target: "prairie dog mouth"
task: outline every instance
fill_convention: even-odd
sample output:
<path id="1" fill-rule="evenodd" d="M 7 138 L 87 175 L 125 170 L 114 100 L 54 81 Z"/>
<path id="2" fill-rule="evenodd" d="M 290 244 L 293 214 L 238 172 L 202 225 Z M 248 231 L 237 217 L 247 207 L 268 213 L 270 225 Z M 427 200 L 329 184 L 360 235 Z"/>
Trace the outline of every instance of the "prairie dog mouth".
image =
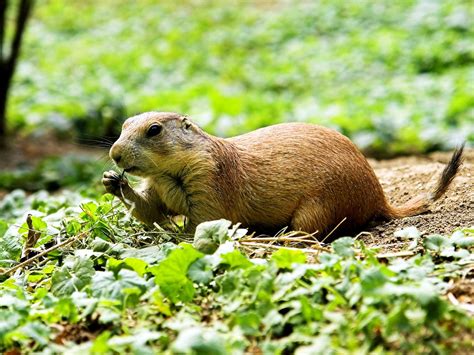
<path id="1" fill-rule="evenodd" d="M 134 166 L 124 169 L 124 172 L 128 173 L 132 173 L 138 171 L 139 169 L 138 167 Z"/>

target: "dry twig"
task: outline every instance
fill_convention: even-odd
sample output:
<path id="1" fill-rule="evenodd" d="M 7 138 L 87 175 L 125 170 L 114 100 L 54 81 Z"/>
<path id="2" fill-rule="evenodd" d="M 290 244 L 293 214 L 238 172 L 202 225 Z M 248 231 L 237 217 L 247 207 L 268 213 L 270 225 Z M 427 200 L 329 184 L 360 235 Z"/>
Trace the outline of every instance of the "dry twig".
<path id="1" fill-rule="evenodd" d="M 381 253 L 376 255 L 376 257 L 379 259 L 389 258 L 400 257 L 412 256 L 415 255 L 415 252 L 411 251 L 400 251 L 398 252 Z"/>
<path id="2" fill-rule="evenodd" d="M 5 271 L 2 275 L 2 276 L 11 274 L 17 270 L 32 263 L 32 262 L 49 253 L 57 249 L 67 245 L 71 244 L 76 241 L 88 234 L 84 232 L 63 242 L 53 246 L 50 248 L 36 255 L 31 258 L 26 260 L 15 266 Z"/>
<path id="3" fill-rule="evenodd" d="M 22 259 L 24 258 L 28 258 L 29 255 L 36 244 L 42 233 L 36 230 L 35 230 L 33 226 L 32 215 L 28 214 L 26 221 L 28 227 L 28 231 L 27 236 L 22 252 Z"/>
<path id="4" fill-rule="evenodd" d="M 323 242 L 331 236 L 347 218 L 348 217 L 344 217 L 329 233 L 325 236 L 321 242 Z"/>
<path id="5" fill-rule="evenodd" d="M 326 250 L 322 247 L 318 248 L 301 248 L 282 246 L 275 245 L 267 243 L 262 243 L 247 241 L 238 241 L 240 242 L 237 242 L 243 246 L 251 246 L 264 248 L 283 249 L 297 250 L 312 254 L 319 254 L 321 251 Z"/>

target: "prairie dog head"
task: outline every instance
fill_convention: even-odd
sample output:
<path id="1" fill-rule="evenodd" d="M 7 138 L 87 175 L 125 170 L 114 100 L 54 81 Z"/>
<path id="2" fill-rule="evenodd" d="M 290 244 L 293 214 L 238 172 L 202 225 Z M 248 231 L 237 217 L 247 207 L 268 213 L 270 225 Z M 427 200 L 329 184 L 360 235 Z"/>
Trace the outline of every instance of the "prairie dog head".
<path id="1" fill-rule="evenodd" d="M 145 177 L 166 173 L 172 173 L 180 170 L 202 151 L 202 145 L 205 140 L 205 133 L 185 116 L 170 112 L 147 112 L 127 119 L 123 124 L 121 135 L 111 148 L 109 154 L 118 167 L 133 175 Z"/>

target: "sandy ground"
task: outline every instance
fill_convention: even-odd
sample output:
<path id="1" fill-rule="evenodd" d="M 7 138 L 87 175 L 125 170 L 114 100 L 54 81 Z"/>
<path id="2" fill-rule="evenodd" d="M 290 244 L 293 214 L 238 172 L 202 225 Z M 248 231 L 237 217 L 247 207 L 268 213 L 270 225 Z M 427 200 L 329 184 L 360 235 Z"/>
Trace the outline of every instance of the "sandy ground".
<path id="1" fill-rule="evenodd" d="M 410 226 L 415 226 L 423 235 L 436 233 L 443 234 L 449 234 L 459 227 L 474 227 L 474 150 L 467 150 L 465 154 L 464 163 L 461 170 L 444 196 L 432 205 L 430 212 L 420 215 L 387 222 L 368 229 L 371 234 L 363 237 L 367 242 L 374 243 L 382 239 L 384 244 L 390 242 L 395 231 Z M 370 160 L 389 200 L 395 206 L 402 205 L 413 197 L 430 191 L 434 186 L 445 165 L 451 157 L 451 153 L 438 153 L 417 157 L 413 156 L 397 158 L 392 160 L 376 161 Z"/>

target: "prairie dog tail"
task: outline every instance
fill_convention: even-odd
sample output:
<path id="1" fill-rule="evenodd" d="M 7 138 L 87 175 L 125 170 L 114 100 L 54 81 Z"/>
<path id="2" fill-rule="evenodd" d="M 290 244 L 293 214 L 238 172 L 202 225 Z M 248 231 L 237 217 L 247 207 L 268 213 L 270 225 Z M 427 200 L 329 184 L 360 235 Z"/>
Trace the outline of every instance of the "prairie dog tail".
<path id="1" fill-rule="evenodd" d="M 395 219 L 417 215 L 427 211 L 432 203 L 439 199 L 446 191 L 459 170 L 459 169 L 463 162 L 463 156 L 464 144 L 463 144 L 455 150 L 448 164 L 447 164 L 438 180 L 436 187 L 433 191 L 425 195 L 418 196 L 407 202 L 405 205 L 398 207 L 391 206 L 387 203 L 385 210 L 382 213 L 382 217 L 390 219 Z"/>

